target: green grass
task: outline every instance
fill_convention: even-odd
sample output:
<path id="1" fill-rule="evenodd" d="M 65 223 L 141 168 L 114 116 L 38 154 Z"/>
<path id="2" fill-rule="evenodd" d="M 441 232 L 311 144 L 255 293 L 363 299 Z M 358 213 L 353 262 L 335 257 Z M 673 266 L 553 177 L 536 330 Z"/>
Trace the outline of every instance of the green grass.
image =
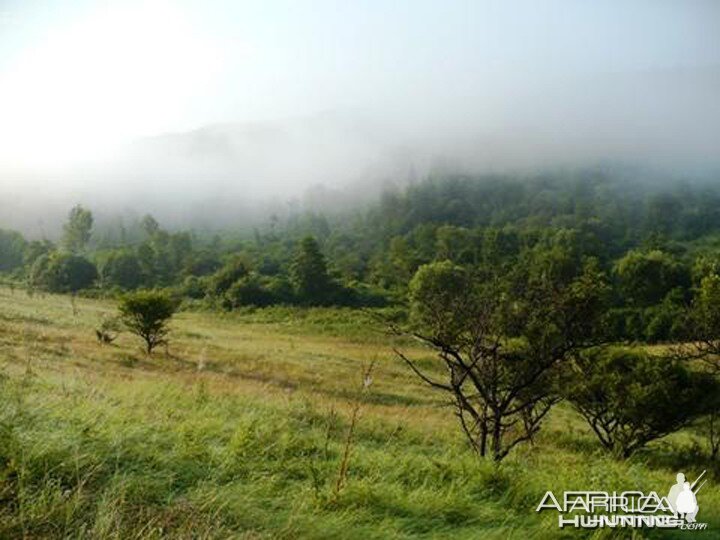
<path id="1" fill-rule="evenodd" d="M 557 529 L 555 515 L 534 512 L 541 496 L 548 489 L 656 490 L 664 494 L 680 469 L 691 477 L 708 467 L 708 483 L 699 497 L 699 520 L 710 524 L 709 532 L 636 531 L 634 538 L 720 538 L 720 471 L 702 458 L 701 440 L 688 431 L 654 444 L 626 462 L 615 461 L 603 453 L 579 418 L 566 407 L 556 408 L 535 445 L 518 448 L 499 466 L 475 458 L 468 450 L 442 397 L 421 386 L 391 353 L 391 343 L 367 312 L 324 309 L 303 310 L 279 308 L 228 314 L 184 312 L 175 318 L 170 349 L 147 358 L 138 340 L 124 333 L 112 346 L 98 344 L 93 331 L 103 314 L 114 312 L 112 301 L 78 299 L 79 314 L 74 316 L 67 296 L 28 297 L 23 292 L 0 289 L 0 538 L 468 538 L 626 538 L 630 534 Z M 337 495 L 334 490 L 352 410 L 358 399 L 363 400 L 345 488 Z M 369 392 L 360 398 L 362 367 L 375 358 L 377 362 Z M 411 350 L 414 355 L 429 357 L 427 351 Z"/>

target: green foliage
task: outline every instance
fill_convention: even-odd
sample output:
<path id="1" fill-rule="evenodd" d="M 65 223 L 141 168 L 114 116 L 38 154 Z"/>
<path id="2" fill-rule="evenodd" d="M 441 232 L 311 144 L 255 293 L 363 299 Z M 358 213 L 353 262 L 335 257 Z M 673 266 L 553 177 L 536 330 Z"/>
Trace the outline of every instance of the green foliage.
<path id="1" fill-rule="evenodd" d="M 447 261 L 424 264 L 418 269 L 409 286 L 409 295 L 411 319 L 420 330 L 435 335 L 442 340 L 455 341 L 464 332 L 472 316 L 471 309 L 473 291 L 471 282 L 466 269 Z"/>
<path id="2" fill-rule="evenodd" d="M 112 343 L 118 336 L 122 329 L 122 324 L 119 317 L 103 317 L 99 325 L 95 329 L 96 338 L 100 343 L 108 344 Z"/>
<path id="3" fill-rule="evenodd" d="M 700 332 L 701 339 L 712 340 L 720 339 L 720 276 L 716 274 L 710 274 L 702 279 L 699 292 L 696 297 L 693 308 L 693 318 Z"/>
<path id="4" fill-rule="evenodd" d="M 702 279 L 699 290 L 693 302 L 689 315 L 689 324 L 692 328 L 692 345 L 697 355 L 720 377 L 720 303 L 720 277 L 716 274 L 710 274 Z"/>
<path id="5" fill-rule="evenodd" d="M 288 279 L 284 276 L 280 275 L 270 277 L 265 280 L 265 286 L 267 290 L 273 297 L 276 304 L 289 304 L 293 303 L 295 299 L 294 292 L 292 285 Z"/>
<path id="6" fill-rule="evenodd" d="M 23 264 L 29 270 L 35 262 L 40 256 L 48 254 L 55 250 L 55 246 L 49 241 L 45 240 L 41 241 L 34 240 L 27 243 L 23 256 Z"/>
<path id="7" fill-rule="evenodd" d="M 113 251 L 109 256 L 103 265 L 100 274 L 102 282 L 105 286 L 116 286 L 122 289 L 134 289 L 142 285 L 144 280 L 143 271 L 139 259 L 134 253 L 127 251 Z"/>
<path id="8" fill-rule="evenodd" d="M 699 286 L 703 278 L 715 274 L 720 274 L 720 259 L 713 249 L 711 252 L 703 253 L 696 257 L 692 265 L 691 271 L 693 286 Z"/>
<path id="9" fill-rule="evenodd" d="M 206 296 L 209 284 L 207 278 L 201 278 L 191 275 L 184 280 L 181 289 L 181 294 L 189 298 L 197 300 L 202 299 Z"/>
<path id="10" fill-rule="evenodd" d="M 15 231 L 0 229 L 0 272 L 10 272 L 22 266 L 23 264 L 24 255 L 27 244 L 22 235 Z"/>
<path id="11" fill-rule="evenodd" d="M 82 256 L 59 252 L 53 252 L 48 255 L 41 255 L 34 261 L 30 274 L 30 282 L 32 286 L 51 292 L 59 293 L 68 292 L 73 293 L 92 286 L 98 277 L 97 270 L 93 264 Z"/>
<path id="12" fill-rule="evenodd" d="M 141 221 L 141 227 L 147 236 L 147 237 L 152 238 L 155 234 L 159 232 L 160 228 L 159 224 L 155 218 L 151 214 L 146 214 Z"/>
<path id="13" fill-rule="evenodd" d="M 687 288 L 690 283 L 689 270 L 667 253 L 657 250 L 647 252 L 635 250 L 629 252 L 616 263 L 615 272 L 618 277 L 620 292 L 631 306 L 645 307 L 659 303 L 672 290 L 676 288 Z"/>
<path id="14" fill-rule="evenodd" d="M 538 278 L 567 283 L 591 257 L 600 269 L 613 275 L 613 302 L 606 318 L 616 339 L 663 342 L 688 338 L 681 322 L 682 313 L 703 277 L 716 272 L 719 242 L 715 232 L 720 226 L 720 189 L 700 181 L 655 183 L 642 180 L 628 181 L 624 171 L 611 168 L 556 172 L 525 177 L 488 175 L 432 177 L 401 190 L 386 193 L 366 211 L 334 215 L 297 211 L 270 218 L 266 227 L 211 234 L 203 230 L 172 232 L 163 229 L 151 215 L 128 223 L 106 225 L 93 236 L 93 250 L 87 254 L 103 271 L 102 285 L 109 288 L 170 287 L 210 306 L 233 307 L 253 295 L 252 303 L 295 303 L 305 305 L 378 305 L 390 298 L 401 303 L 407 296 L 409 283 L 420 265 L 448 260 L 472 273 L 492 268 L 499 273 L 512 273 L 520 265 L 531 265 Z M 22 268 L 17 266 L 17 254 L 4 256 L 0 240 L 0 269 L 13 267 L 11 279 L 30 275 L 36 259 L 56 249 L 48 241 L 26 243 Z M 93 218 L 88 209 L 73 208 L 65 235 L 76 252 L 86 248 Z M 240 280 L 234 291 L 235 301 L 226 294 Z M 530 264 L 528 257 L 533 250 L 539 253 Z M 9 233 L 15 246 L 20 236 Z M 140 267 L 141 280 L 132 256 Z M 191 275 L 203 280 L 186 280 Z"/>
<path id="15" fill-rule="evenodd" d="M 140 281 L 134 278 L 130 279 L 123 288 L 133 288 L 139 286 L 169 286 L 179 284 L 186 275 L 203 275 L 207 269 L 206 261 L 199 259 L 206 254 L 194 253 L 191 233 L 185 232 L 170 233 L 162 229 L 156 220 L 151 215 L 146 215 L 135 227 L 137 231 L 137 242 L 131 248 L 111 249 L 110 252 L 116 251 L 124 254 L 122 264 L 135 267 L 135 263 L 129 261 L 127 255 L 133 254 L 140 269 Z M 131 274 L 136 274 L 136 268 L 129 269 Z"/>
<path id="16" fill-rule="evenodd" d="M 209 275 L 219 270 L 222 265 L 219 259 L 214 254 L 206 252 L 192 253 L 186 259 L 185 266 L 183 271 L 186 274 L 199 277 Z"/>
<path id="17" fill-rule="evenodd" d="M 645 327 L 644 335 L 639 338 L 649 343 L 668 341 L 678 342 L 691 337 L 692 332 L 688 325 L 687 308 L 684 303 L 684 294 L 682 289 L 678 288 L 670 292 L 661 303 L 645 310 L 645 317 L 648 322 Z"/>
<path id="18" fill-rule="evenodd" d="M 129 331 L 143 339 L 145 343 L 147 353 L 151 354 L 153 349 L 158 345 L 167 343 L 167 335 L 169 331 L 168 323 L 178 307 L 178 303 L 167 293 L 153 290 L 142 290 L 123 295 L 120 299 L 119 310 L 122 322 Z"/>
<path id="19" fill-rule="evenodd" d="M 219 297 L 223 296 L 230 288 L 235 283 L 239 280 L 246 277 L 250 272 L 249 264 L 245 258 L 241 256 L 236 256 L 232 258 L 210 278 L 209 292 Z"/>
<path id="20" fill-rule="evenodd" d="M 228 307 L 233 308 L 244 306 L 254 306 L 261 307 L 270 305 L 276 303 L 276 299 L 270 287 L 269 278 L 265 278 L 255 273 L 251 273 L 235 282 L 226 292 L 224 298 Z"/>
<path id="21" fill-rule="evenodd" d="M 93 217 L 91 212 L 80 205 L 76 205 L 71 210 L 68 216 L 68 220 L 63 229 L 63 244 L 65 248 L 74 253 L 80 252 L 84 250 L 90 238 L 93 224 Z"/>
<path id="22" fill-rule="evenodd" d="M 371 310 L 283 306 L 225 314 L 188 311 L 174 321 L 174 362 L 140 360 L 127 349 L 130 337 L 122 335 L 112 348 L 90 340 L 100 313 L 111 313 L 115 306 L 104 300 L 86 300 L 78 318 L 69 314 L 65 297 L 29 297 L 0 288 L 4 332 L 0 347 L 0 455 L 0 538 L 255 538 L 444 538 L 496 540 L 523 537 L 544 540 L 594 537 L 571 528 L 558 529 L 556 514 L 533 511 L 546 491 L 639 489 L 664 493 L 681 470 L 692 479 L 707 467 L 708 484 L 700 491 L 701 521 L 709 523 L 707 538 L 720 528 L 720 492 L 714 488 L 717 472 L 695 445 L 695 432 L 683 430 L 628 461 L 601 454 L 582 418 L 562 403 L 552 410 L 532 446 L 519 447 L 499 465 L 476 459 L 452 427 L 453 413 L 386 352 L 391 345 L 412 347 L 378 332 Z M 335 502 L 324 496 L 338 474 L 352 407 L 357 403 L 358 366 L 377 355 L 378 364 L 355 434 L 346 486 Z M 441 375 L 432 358 L 421 352 L 420 364 Z M 652 539 L 672 537 L 671 530 L 641 531 Z"/>
<path id="23" fill-rule="evenodd" d="M 327 264 L 316 240 L 311 237 L 305 237 L 301 242 L 297 252 L 290 267 L 290 280 L 299 299 L 305 303 L 311 305 L 322 304 L 326 302 L 330 293 L 331 282 L 327 268 Z"/>
<path id="24" fill-rule="evenodd" d="M 594 170 L 523 177 L 498 176 L 430 178 L 384 196 L 366 211 L 324 215 L 293 210 L 254 230 L 171 232 L 151 217 L 93 233 L 89 210 L 73 209 L 64 245 L 101 264 L 103 285 L 122 288 L 169 286 L 202 306 L 240 308 L 233 314 L 187 313 L 175 320 L 178 361 L 169 369 L 127 353 L 125 335 L 109 347 L 87 342 L 94 329 L 103 344 L 116 336 L 114 329 L 96 323 L 102 303 L 67 322 L 56 298 L 3 297 L 4 349 L 8 370 L 28 374 L 0 406 L 0 536 L 187 537 L 312 537 L 511 536 L 521 530 L 549 539 L 559 534 L 554 522 L 549 533 L 530 511 L 508 516 L 508 509 L 531 508 L 548 485 L 586 489 L 588 475 L 625 490 L 627 476 L 666 486 L 666 471 L 687 463 L 691 435 L 681 430 L 631 464 L 596 455 L 578 416 L 558 401 L 562 387 L 590 419 L 611 413 L 618 421 L 602 432 L 608 447 L 622 456 L 696 418 L 703 397 L 719 394 L 712 381 L 672 360 L 634 352 L 578 352 L 603 338 L 607 321 L 613 339 L 648 342 L 702 339 L 709 366 L 716 364 L 720 347 L 720 287 L 717 231 L 720 227 L 720 189 L 713 185 L 628 181 L 620 170 Z M 447 422 L 455 418 L 394 362 L 384 362 L 359 432 L 345 491 L 332 505 L 317 494 L 335 473 L 343 443 L 327 409 L 351 395 L 352 366 L 392 346 L 403 347 L 430 381 L 460 387 L 469 404 L 455 400 L 457 415 L 477 412 L 489 439 L 497 426 L 502 431 L 486 452 L 506 460 L 502 469 L 473 460 Z M 21 272 L 44 289 L 73 292 L 92 283 L 89 261 L 58 253 L 50 241 L 25 242 L 18 233 L 1 232 L 0 271 Z M 165 341 L 174 301 L 151 301 L 140 291 L 125 315 L 149 349 Z M 378 330 L 378 317 L 405 325 L 405 298 L 409 299 L 411 330 L 431 338 L 434 358 L 401 336 L 389 339 Z M 699 417 L 697 427 L 718 449 L 717 415 Z M 64 365 L 101 375 L 85 390 L 85 377 L 55 376 Z M 375 306 L 390 297 L 394 305 L 382 310 L 306 307 L 312 305 Z M 611 309 L 606 309 L 606 272 L 614 275 Z M 33 360 L 32 372 L 43 372 L 42 385 L 32 386 L 28 358 Z M 28 397 L 23 392 L 36 393 L 27 410 L 13 411 Z M 527 440 L 536 445 L 509 452 L 513 444 Z M 482 429 L 472 432 L 475 447 L 481 447 Z M 468 363 L 444 362 L 452 352 Z M 197 391 L 188 391 L 188 381 L 200 377 Z M 75 331 L 80 348 L 65 346 Z M 568 372 L 569 358 L 576 356 L 576 372 Z M 302 402 L 308 394 L 317 400 L 311 408 Z M 19 302 L 28 302 L 23 314 L 14 313 Z M 690 324 L 686 324 L 686 305 L 692 301 Z M 477 385 L 465 376 L 471 365 Z"/>
<path id="25" fill-rule="evenodd" d="M 469 443 L 482 456 L 491 455 L 494 460 L 503 460 L 516 445 L 533 439 L 540 429 L 543 419 L 559 399 L 556 384 L 563 365 L 573 354 L 603 338 L 598 328 L 607 293 L 604 277 L 595 260 L 587 260 L 579 274 L 573 276 L 563 270 L 562 279 L 554 273 L 567 258 L 563 249 L 532 249 L 522 254 L 523 263 L 512 273 L 499 272 L 494 268 L 481 268 L 471 272 L 448 261 L 421 266 L 410 284 L 412 335 L 434 350 L 439 362 L 445 369 L 445 378 L 432 377 L 403 353 L 397 353 L 422 380 L 433 388 L 449 393 L 455 406 L 460 425 Z"/>
<path id="26" fill-rule="evenodd" d="M 651 441 L 675 432 L 699 416 L 706 413 L 712 404 L 710 399 L 720 391 L 720 386 L 710 375 L 690 371 L 680 362 L 672 358 L 653 356 L 641 350 L 621 349 L 596 349 L 579 354 L 574 363 L 574 370 L 567 375 L 564 387 L 566 396 L 576 410 L 584 417 L 603 446 L 618 456 L 627 457 Z"/>
<path id="27" fill-rule="evenodd" d="M 697 328 L 693 328 L 689 320 L 687 307 L 684 301 L 685 292 L 680 289 L 675 289 L 666 296 L 661 303 L 645 308 L 632 307 L 626 308 L 613 308 L 608 311 L 605 318 L 609 329 L 609 334 L 617 341 L 634 341 L 652 343 L 683 341 L 690 338 L 697 333 Z"/>
<path id="28" fill-rule="evenodd" d="M 448 225 L 438 227 L 435 233 L 436 241 L 436 258 L 439 260 L 450 260 L 459 264 L 471 264 L 478 261 L 478 251 L 473 232 L 467 228 Z"/>

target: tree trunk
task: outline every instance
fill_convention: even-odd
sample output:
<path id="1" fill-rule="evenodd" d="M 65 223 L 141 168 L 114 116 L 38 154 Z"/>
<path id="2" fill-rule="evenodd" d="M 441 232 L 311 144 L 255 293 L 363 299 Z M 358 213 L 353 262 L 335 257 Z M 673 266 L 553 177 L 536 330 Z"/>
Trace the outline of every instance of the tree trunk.
<path id="1" fill-rule="evenodd" d="M 493 419 L 492 442 L 493 459 L 496 461 L 500 461 L 503 456 L 501 452 L 502 450 L 502 417 L 499 412 L 493 412 Z"/>

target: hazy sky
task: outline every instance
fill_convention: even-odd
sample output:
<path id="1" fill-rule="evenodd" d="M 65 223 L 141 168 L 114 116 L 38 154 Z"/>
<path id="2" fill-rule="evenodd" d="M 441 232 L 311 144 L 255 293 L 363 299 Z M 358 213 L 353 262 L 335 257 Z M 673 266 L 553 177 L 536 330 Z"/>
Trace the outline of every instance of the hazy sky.
<path id="1" fill-rule="evenodd" d="M 196 127 L 213 122 L 242 121 L 304 115 L 327 109 L 412 107 L 425 103 L 435 116 L 455 99 L 492 98 L 513 88 L 547 84 L 590 74 L 720 65 L 720 2 L 714 0 L 576 1 L 305 1 L 65 1 L 1 0 L 0 7 L 0 143 L 4 160 L 50 159 L 89 152 L 117 140 Z"/>
<path id="2" fill-rule="evenodd" d="M 598 159 L 623 151 L 666 156 L 675 149 L 687 159 L 717 158 L 720 111 L 720 0 L 472 1 L 445 0 L 279 1 L 275 0 L 179 1 L 150 0 L 88 1 L 0 0 L 0 188 L 28 181 L 17 171 L 53 171 L 75 162 L 112 156 L 118 143 L 157 134 L 186 131 L 218 123 L 277 122 L 334 113 L 363 119 L 362 128 L 350 135 L 325 132 L 326 139 L 344 139 L 345 145 L 394 144 L 415 145 L 415 154 L 474 155 L 480 140 L 489 155 L 521 159 L 520 148 L 529 148 L 549 161 L 565 154 Z M 307 156 L 305 164 L 289 159 L 277 176 L 323 164 L 297 144 L 292 152 Z M 225 178 L 235 173 L 240 159 L 216 166 Z M 42 175 L 40 181 L 69 189 L 76 184 Z M 284 156 L 265 151 L 274 168 Z M 262 181 L 265 165 L 246 175 Z M 358 153 L 353 168 L 371 159 Z M 156 160 L 151 168 L 162 172 L 165 162 Z M 351 154 L 345 147 L 332 165 Z M 326 146 L 317 150 L 324 155 L 336 151 Z M 205 160 L 190 170 L 203 171 Z M 306 172 L 300 183 L 316 177 Z M 312 125 L 305 133 L 313 140 Z"/>

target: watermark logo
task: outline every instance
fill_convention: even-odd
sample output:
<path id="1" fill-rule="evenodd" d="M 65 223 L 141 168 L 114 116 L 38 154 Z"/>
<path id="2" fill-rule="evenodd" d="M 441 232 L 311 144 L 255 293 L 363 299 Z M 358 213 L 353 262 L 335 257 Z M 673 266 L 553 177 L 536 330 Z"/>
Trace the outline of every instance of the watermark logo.
<path id="1" fill-rule="evenodd" d="M 661 496 L 656 492 L 627 491 L 621 492 L 591 491 L 565 491 L 560 498 L 551 491 L 546 491 L 535 512 L 551 510 L 558 512 L 558 524 L 559 528 L 570 527 L 593 529 L 598 528 L 648 527 L 655 528 L 674 528 L 688 530 L 705 530 L 708 524 L 695 521 L 699 511 L 697 494 L 706 482 L 698 483 L 706 471 L 703 471 L 692 484 L 686 481 L 684 473 L 678 473 L 676 477 L 677 483 L 671 486 L 667 496 Z"/>
<path id="2" fill-rule="evenodd" d="M 705 479 L 696 489 L 695 487 L 698 481 L 705 473 L 705 470 L 692 485 L 686 481 L 684 473 L 678 473 L 676 478 L 677 483 L 671 487 L 670 491 L 667 497 L 669 503 L 675 514 L 685 518 L 688 523 L 695 523 L 695 518 L 699 510 L 696 494 L 705 483 Z"/>

